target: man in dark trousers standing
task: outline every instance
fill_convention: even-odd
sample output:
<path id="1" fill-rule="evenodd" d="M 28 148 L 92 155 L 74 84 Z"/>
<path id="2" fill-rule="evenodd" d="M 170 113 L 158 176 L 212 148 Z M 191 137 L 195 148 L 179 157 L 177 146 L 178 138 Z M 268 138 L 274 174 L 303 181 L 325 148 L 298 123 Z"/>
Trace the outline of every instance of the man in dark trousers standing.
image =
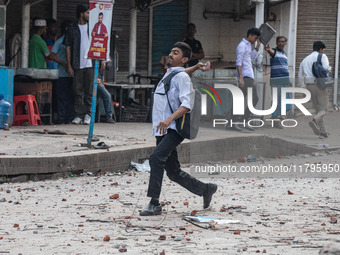
<path id="1" fill-rule="evenodd" d="M 192 52 L 190 46 L 182 42 L 177 42 L 173 47 L 169 55 L 167 62 L 168 67 L 167 72 L 155 90 L 152 116 L 153 124 L 153 134 L 156 138 L 156 147 L 149 159 L 151 170 L 147 196 L 151 198 L 151 200 L 147 207 L 140 212 L 141 216 L 159 215 L 163 212 L 159 202 L 164 170 L 166 170 L 168 177 L 196 195 L 203 196 L 203 208 L 209 207 L 213 195 L 217 189 L 217 185 L 210 183 L 206 184 L 194 178 L 187 173 L 181 170 L 176 148 L 185 139 L 177 133 L 175 121 L 189 111 L 193 106 L 193 100 L 189 100 L 193 97 L 194 90 L 189 76 L 184 70 L 184 65 L 188 62 L 191 57 Z M 163 79 L 173 72 L 180 72 L 172 78 L 170 88 L 166 97 Z M 169 103 L 174 112 L 171 114 Z"/>
<path id="2" fill-rule="evenodd" d="M 199 61 L 199 60 L 204 58 L 204 52 L 200 41 L 196 40 L 194 37 L 195 33 L 197 32 L 195 24 L 191 23 L 190 22 L 187 26 L 187 32 L 186 30 L 187 35 L 185 40 L 183 41 L 191 47 L 192 51 L 192 56 L 188 63 L 187 62 L 186 66 L 189 67 L 196 65 Z"/>
<path id="3" fill-rule="evenodd" d="M 79 124 L 83 123 L 89 125 L 91 120 L 92 91 L 93 87 L 94 71 L 92 65 L 92 60 L 85 58 L 85 55 L 90 46 L 89 31 L 88 23 L 89 19 L 89 8 L 87 4 L 82 4 L 77 6 L 77 15 L 78 21 L 70 26 L 67 32 L 63 43 L 66 45 L 67 67 L 67 71 L 73 78 L 74 97 L 75 117 L 72 121 L 73 124 Z"/>

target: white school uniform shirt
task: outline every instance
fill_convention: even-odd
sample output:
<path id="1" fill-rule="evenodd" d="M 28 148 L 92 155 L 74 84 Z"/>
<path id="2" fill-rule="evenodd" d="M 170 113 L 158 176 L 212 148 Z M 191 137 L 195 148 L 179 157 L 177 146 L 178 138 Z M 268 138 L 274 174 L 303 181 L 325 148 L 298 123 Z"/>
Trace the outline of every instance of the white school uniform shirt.
<path id="1" fill-rule="evenodd" d="M 249 77 L 253 79 L 254 79 L 254 74 L 252 66 L 251 59 L 255 59 L 257 57 L 258 53 L 255 49 L 253 50 L 250 42 L 243 38 L 241 42 L 239 44 L 236 49 L 236 66 L 242 66 L 242 76 L 245 77 Z M 239 75 L 237 71 L 237 75 L 239 79 Z"/>
<path id="2" fill-rule="evenodd" d="M 194 101 L 194 92 L 192 83 L 190 78 L 188 74 L 184 72 L 184 67 L 172 67 L 167 69 L 167 72 L 159 83 L 154 93 L 154 101 L 152 114 L 153 130 L 153 136 L 161 136 L 164 134 L 160 134 L 159 129 L 156 133 L 157 126 L 160 122 L 168 118 L 172 113 L 170 109 L 167 97 L 165 93 L 163 80 L 167 76 L 173 71 L 180 72 L 172 78 L 170 88 L 168 92 L 168 96 L 170 104 L 174 112 L 181 106 L 186 107 L 184 108 L 192 109 Z M 168 128 L 175 130 L 177 130 L 174 120 Z"/>
<path id="3" fill-rule="evenodd" d="M 88 34 L 88 26 L 87 24 L 81 25 L 78 24 L 78 26 L 80 30 L 81 35 L 80 48 L 80 69 L 89 68 L 93 67 L 92 66 L 92 62 L 91 59 L 89 59 L 85 58 L 86 53 L 89 49 L 90 45 L 90 40 Z"/>
<path id="4" fill-rule="evenodd" d="M 299 84 L 300 87 L 304 87 L 308 83 L 314 83 L 315 81 L 315 77 L 313 74 L 312 69 L 313 63 L 318 60 L 317 59 L 319 54 L 317 51 L 315 51 L 311 53 L 311 54 L 304 58 L 302 62 L 300 63 L 299 70 L 298 74 Z M 329 66 L 329 62 L 328 58 L 325 53 L 324 55 L 323 53 L 321 60 L 322 65 L 326 70 L 331 71 L 331 67 Z"/>

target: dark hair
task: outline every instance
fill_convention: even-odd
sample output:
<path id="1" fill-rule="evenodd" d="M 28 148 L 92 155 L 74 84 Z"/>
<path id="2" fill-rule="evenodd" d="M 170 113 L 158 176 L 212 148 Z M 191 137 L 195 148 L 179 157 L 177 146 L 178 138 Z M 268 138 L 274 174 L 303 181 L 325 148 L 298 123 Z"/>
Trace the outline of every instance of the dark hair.
<path id="1" fill-rule="evenodd" d="M 247 32 L 247 37 L 250 35 L 254 36 L 252 35 L 260 36 L 260 34 L 261 34 L 259 29 L 254 27 L 252 28 L 250 28 Z"/>
<path id="2" fill-rule="evenodd" d="M 281 39 L 282 39 L 286 40 L 284 41 L 287 42 L 287 38 L 284 36 L 279 36 L 276 38 L 276 42 L 277 42 Z"/>
<path id="3" fill-rule="evenodd" d="M 67 29 L 72 23 L 72 21 L 68 20 L 66 20 L 62 22 L 61 25 L 61 30 L 62 34 L 65 34 L 67 30 Z"/>
<path id="4" fill-rule="evenodd" d="M 187 44 L 183 42 L 176 42 L 173 47 L 174 49 L 175 47 L 181 49 L 182 53 L 183 53 L 183 57 L 185 57 L 189 58 L 189 60 L 191 59 L 192 55 L 192 51 L 191 47 Z"/>
<path id="5" fill-rule="evenodd" d="M 77 6 L 77 12 L 76 10 L 77 18 L 79 19 L 81 15 L 81 13 L 83 13 L 87 11 L 88 9 L 89 11 L 89 6 L 86 4 L 81 4 Z"/>
<path id="6" fill-rule="evenodd" d="M 51 18 L 46 20 L 47 26 L 48 27 L 52 24 L 56 24 L 57 22 L 55 19 Z"/>
<path id="7" fill-rule="evenodd" d="M 196 27 L 194 23 L 190 23 L 188 24 L 187 25 L 187 30 L 191 27 L 197 28 Z"/>
<path id="8" fill-rule="evenodd" d="M 100 12 L 98 16 L 103 16 L 103 12 Z"/>
<path id="9" fill-rule="evenodd" d="M 321 41 L 315 41 L 313 44 L 313 51 L 320 51 L 318 50 L 322 49 L 326 48 L 325 44 Z"/>

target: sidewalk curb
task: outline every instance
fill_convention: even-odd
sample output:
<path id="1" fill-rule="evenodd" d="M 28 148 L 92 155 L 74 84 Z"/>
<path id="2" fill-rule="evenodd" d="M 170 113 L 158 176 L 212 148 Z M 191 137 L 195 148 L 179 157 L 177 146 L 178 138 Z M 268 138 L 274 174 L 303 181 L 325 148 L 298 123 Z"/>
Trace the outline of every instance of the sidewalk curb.
<path id="1" fill-rule="evenodd" d="M 9 176 L 42 174 L 57 173 L 64 173 L 76 171 L 84 172 L 89 171 L 95 172 L 102 171 L 122 171 L 128 169 L 131 161 L 141 163 L 150 156 L 155 146 L 148 147 L 115 151 L 93 152 L 95 153 L 77 155 L 63 156 L 29 157 L 0 157 L 0 176 Z M 179 159 L 181 163 L 194 163 L 210 161 L 230 160 L 253 155 L 256 157 L 266 157 L 273 158 L 279 156 L 298 155 L 296 154 L 310 153 L 314 151 L 318 151 L 318 149 L 276 138 L 272 138 L 267 136 L 254 136 L 250 137 L 231 137 L 223 139 L 219 139 L 193 142 L 185 142 L 178 147 Z"/>

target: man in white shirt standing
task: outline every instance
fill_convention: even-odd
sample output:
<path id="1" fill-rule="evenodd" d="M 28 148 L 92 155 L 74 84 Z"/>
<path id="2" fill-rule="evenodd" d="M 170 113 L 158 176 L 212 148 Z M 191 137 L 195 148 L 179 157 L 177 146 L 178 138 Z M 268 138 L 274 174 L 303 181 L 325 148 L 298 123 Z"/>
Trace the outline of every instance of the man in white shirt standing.
<path id="1" fill-rule="evenodd" d="M 330 72 L 331 68 L 329 65 L 329 61 L 327 55 L 322 53 L 326 47 L 324 43 L 320 41 L 315 41 L 313 44 L 313 52 L 309 55 L 301 62 L 298 75 L 299 81 L 299 85 L 308 89 L 311 93 L 311 97 L 315 110 L 316 111 L 312 121 L 309 122 L 309 126 L 313 129 L 314 134 L 322 138 L 327 138 L 329 134 L 327 133 L 323 119 L 327 112 L 328 97 L 326 89 L 319 88 L 316 84 L 316 78 L 313 74 L 312 67 L 314 62 L 316 62 L 319 54 L 322 54 L 321 62 L 324 69 Z"/>
<path id="2" fill-rule="evenodd" d="M 86 4 L 77 5 L 77 15 L 78 21 L 70 26 L 65 36 L 63 44 L 66 45 L 67 67 L 67 71 L 73 78 L 74 99 L 75 117 L 72 122 L 74 124 L 78 124 L 83 123 L 88 125 L 91 121 L 91 115 L 92 95 L 94 71 L 92 65 L 92 60 L 85 58 L 86 53 L 90 46 L 89 31 L 88 23 L 89 19 L 89 6 Z"/>
<path id="3" fill-rule="evenodd" d="M 249 87 L 253 88 L 253 94 L 248 96 L 252 96 L 253 105 L 255 106 L 258 101 L 257 91 L 254 82 L 254 72 L 252 66 L 251 60 L 256 58 L 261 44 L 259 40 L 260 34 L 260 30 L 257 28 L 252 28 L 247 31 L 247 37 L 242 39 L 242 40 L 237 47 L 236 52 L 236 64 L 237 74 L 239 82 L 239 86 L 243 93 L 245 97 L 247 97 L 248 89 Z M 247 122 L 249 118 L 251 113 L 247 105 L 246 107 L 243 120 L 239 120 L 241 116 L 237 116 L 233 115 L 231 120 L 227 128 L 237 131 L 241 131 L 242 130 L 238 125 L 233 123 L 244 122 L 244 128 L 253 131 L 255 130 L 249 126 Z M 254 50 L 252 50 L 252 46 L 257 40 L 257 44 Z"/>
<path id="4" fill-rule="evenodd" d="M 147 196 L 151 198 L 151 200 L 147 207 L 140 212 L 141 216 L 161 215 L 162 208 L 159 202 L 164 172 L 166 170 L 169 179 L 179 184 L 191 192 L 199 196 L 203 196 L 203 208 L 209 207 L 213 195 L 217 189 L 217 185 L 210 183 L 204 183 L 191 176 L 180 168 L 180 164 L 178 160 L 177 146 L 185 139 L 177 133 L 175 120 L 187 113 L 193 106 L 193 94 L 194 92 L 190 78 L 183 67 L 190 59 L 192 55 L 192 51 L 189 45 L 183 42 L 176 42 L 170 53 L 166 64 L 169 68 L 157 87 L 154 94 L 154 101 L 152 114 L 153 128 L 153 134 L 156 138 L 156 147 L 149 159 L 151 168 L 149 184 Z M 171 79 L 169 91 L 166 96 L 164 78 L 173 72 L 179 72 Z M 169 104 L 173 110 L 172 114 Z"/>

